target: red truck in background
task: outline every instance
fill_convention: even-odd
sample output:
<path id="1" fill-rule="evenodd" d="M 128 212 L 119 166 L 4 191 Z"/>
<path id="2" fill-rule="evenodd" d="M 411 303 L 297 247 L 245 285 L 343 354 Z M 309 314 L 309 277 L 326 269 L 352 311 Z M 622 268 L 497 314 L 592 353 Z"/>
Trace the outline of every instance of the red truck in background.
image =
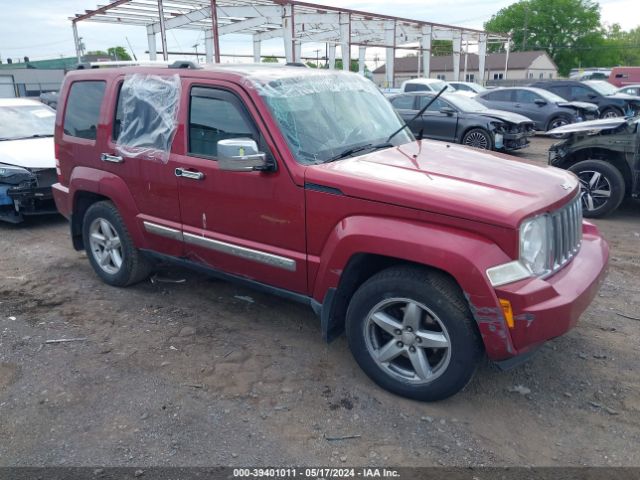
<path id="1" fill-rule="evenodd" d="M 58 208 L 69 220 L 74 248 L 85 249 L 96 274 L 112 286 L 126 286 L 146 278 L 156 259 L 168 260 L 310 305 L 320 318 L 323 336 L 328 341 L 346 331 L 350 348 L 358 364 L 377 384 L 399 395 L 429 401 L 451 396 L 467 385 L 483 355 L 506 366 L 520 362 L 544 342 L 568 331 L 593 299 L 605 274 L 609 249 L 594 225 L 582 221 L 579 182 L 573 174 L 551 167 L 530 164 L 501 155 L 435 141 L 416 141 L 372 82 L 354 74 L 277 66 L 219 66 L 202 68 L 138 67 L 70 72 L 65 78 L 58 107 L 55 135 L 59 183 L 52 187 Z"/>

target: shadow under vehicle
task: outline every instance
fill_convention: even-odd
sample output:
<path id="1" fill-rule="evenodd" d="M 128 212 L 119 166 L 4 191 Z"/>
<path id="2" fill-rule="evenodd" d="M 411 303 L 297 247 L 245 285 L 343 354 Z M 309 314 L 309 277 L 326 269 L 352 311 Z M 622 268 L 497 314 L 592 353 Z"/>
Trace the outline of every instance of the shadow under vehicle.
<path id="1" fill-rule="evenodd" d="M 583 213 L 585 217 L 600 217 L 615 211 L 626 197 L 639 198 L 640 192 L 640 116 L 631 119 L 613 118 L 592 121 L 569 125 L 555 129 L 550 133 L 570 135 L 565 140 L 552 146 L 549 151 L 549 165 L 571 170 L 578 176 L 581 185 Z"/>

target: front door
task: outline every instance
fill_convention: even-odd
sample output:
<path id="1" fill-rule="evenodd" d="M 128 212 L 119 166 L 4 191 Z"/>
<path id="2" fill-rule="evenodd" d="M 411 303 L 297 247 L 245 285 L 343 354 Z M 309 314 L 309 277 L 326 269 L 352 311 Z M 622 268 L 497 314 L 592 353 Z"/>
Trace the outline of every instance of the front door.
<path id="1" fill-rule="evenodd" d="M 457 127 L 458 115 L 453 106 L 440 98 L 437 98 L 422 115 L 419 121 L 425 137 L 443 141 L 455 141 Z M 431 102 L 433 97 L 425 96 L 419 97 L 418 110 L 422 109 L 427 103 Z M 453 113 L 444 113 L 439 110 L 446 108 L 452 109 Z M 419 131 L 418 125 L 415 129 Z"/>
<path id="2" fill-rule="evenodd" d="M 177 177 L 186 254 L 189 259 L 221 271 L 299 293 L 307 294 L 304 190 L 295 185 L 263 125 L 257 110 L 246 93 L 232 84 L 207 84 L 185 80 L 180 124 L 185 125 L 184 132 L 179 132 L 182 154 L 173 155 Z M 271 157 L 277 167 L 272 171 L 233 172 L 220 170 L 217 161 L 217 141 L 230 138 L 252 138 L 257 142 L 259 149 Z"/>

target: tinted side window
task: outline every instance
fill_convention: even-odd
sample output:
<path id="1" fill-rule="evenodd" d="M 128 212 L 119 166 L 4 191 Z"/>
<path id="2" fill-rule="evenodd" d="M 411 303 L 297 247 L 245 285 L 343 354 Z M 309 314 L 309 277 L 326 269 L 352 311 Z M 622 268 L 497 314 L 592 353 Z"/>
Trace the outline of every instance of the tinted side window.
<path id="1" fill-rule="evenodd" d="M 497 90 L 499 91 L 492 92 L 484 96 L 485 99 L 493 101 L 502 101 L 507 102 L 511 101 L 511 91 L 507 90 Z"/>
<path id="2" fill-rule="evenodd" d="M 455 90 L 465 91 L 469 91 L 473 92 L 472 88 L 471 88 L 467 85 L 462 84 L 458 84 L 453 87 L 457 89 Z"/>
<path id="3" fill-rule="evenodd" d="M 450 107 L 450 105 L 442 99 L 438 98 L 430 105 L 427 111 L 432 112 L 437 112 L 441 109 L 446 107 Z M 419 109 L 421 109 L 431 101 L 433 97 L 431 96 L 421 96 L 419 100 Z"/>
<path id="4" fill-rule="evenodd" d="M 571 98 L 577 98 L 586 97 L 590 94 L 594 93 L 589 89 L 585 87 L 581 86 L 571 86 L 571 95 L 570 93 Z"/>
<path id="5" fill-rule="evenodd" d="M 68 97 L 63 127 L 65 134 L 76 137 L 94 140 L 96 136 L 101 104 L 103 99 L 106 85 L 104 81 L 79 81 L 72 84 Z"/>
<path id="6" fill-rule="evenodd" d="M 414 110 L 414 96 L 410 95 L 406 95 L 402 96 L 396 97 L 391 100 L 392 105 L 397 109 Z"/>
<path id="7" fill-rule="evenodd" d="M 527 90 L 514 90 L 514 101 L 521 103 L 533 103 L 540 98 L 537 94 Z"/>
<path id="8" fill-rule="evenodd" d="M 571 98 L 571 92 L 569 87 L 565 86 L 553 86 L 547 89 L 551 91 L 551 92 L 565 99 L 566 100 Z"/>
<path id="9" fill-rule="evenodd" d="M 426 85 L 422 84 L 414 83 L 410 83 L 405 85 L 405 90 L 406 92 L 425 91 L 431 91 L 430 87 Z"/>
<path id="10" fill-rule="evenodd" d="M 205 96 L 192 96 L 189 117 L 189 153 L 209 157 L 217 157 L 217 142 L 224 139 L 235 138 L 252 138 L 257 141 L 255 131 L 251 124 L 246 120 L 246 116 L 240 106 L 238 101 L 228 99 Z"/>

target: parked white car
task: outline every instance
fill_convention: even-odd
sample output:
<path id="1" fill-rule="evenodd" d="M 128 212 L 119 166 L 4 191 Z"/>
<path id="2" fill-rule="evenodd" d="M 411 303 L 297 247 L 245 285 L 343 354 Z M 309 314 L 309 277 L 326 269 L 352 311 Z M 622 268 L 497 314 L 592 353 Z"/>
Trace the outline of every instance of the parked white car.
<path id="1" fill-rule="evenodd" d="M 56 213 L 50 186 L 57 181 L 53 137 L 56 111 L 38 101 L 26 99 L 0 99 L 0 220 L 16 223 L 23 221 L 25 215 Z"/>
<path id="2" fill-rule="evenodd" d="M 483 92 L 487 90 L 486 88 L 476 83 L 468 82 L 453 81 L 448 84 L 455 88 L 457 94 L 464 95 L 470 97 L 474 97 L 478 94 Z"/>
<path id="3" fill-rule="evenodd" d="M 418 92 L 427 92 L 438 93 L 446 86 L 448 92 L 455 92 L 455 88 L 451 86 L 445 81 L 437 79 L 425 78 L 418 78 L 412 79 L 403 82 L 401 86 L 401 93 Z"/>

